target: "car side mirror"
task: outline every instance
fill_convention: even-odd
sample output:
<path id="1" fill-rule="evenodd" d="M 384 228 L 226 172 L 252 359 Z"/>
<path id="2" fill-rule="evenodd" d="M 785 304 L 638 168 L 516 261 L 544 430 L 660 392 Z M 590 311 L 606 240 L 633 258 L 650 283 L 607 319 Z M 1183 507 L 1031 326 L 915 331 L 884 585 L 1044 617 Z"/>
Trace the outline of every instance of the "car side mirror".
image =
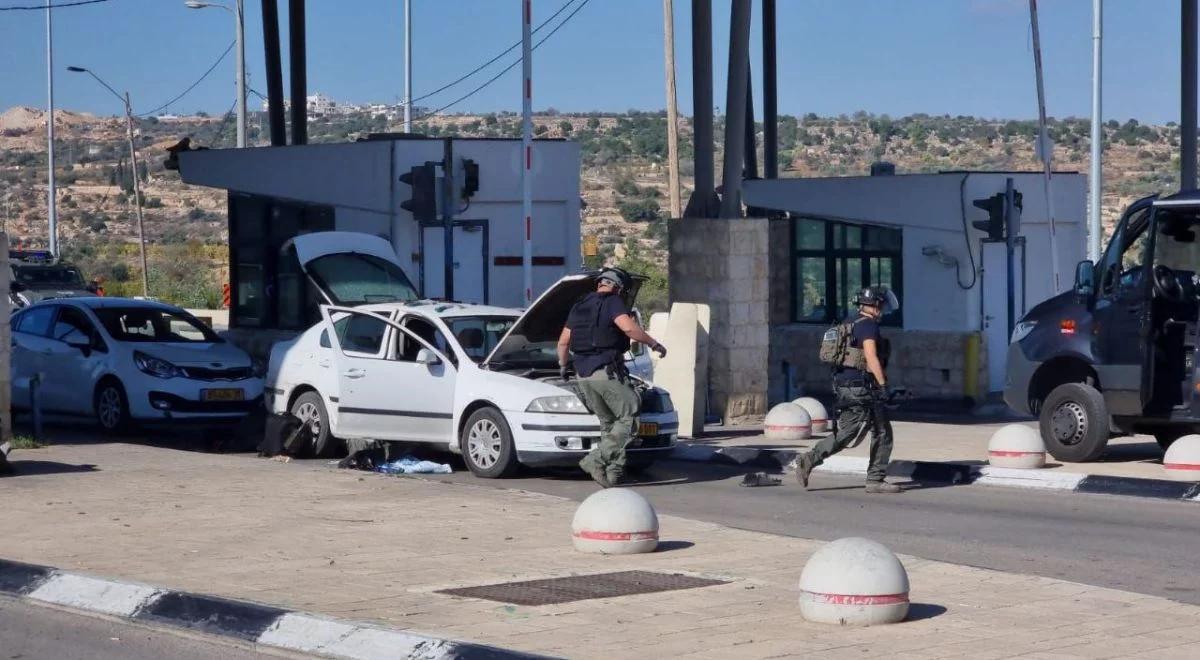
<path id="1" fill-rule="evenodd" d="M 92 341 L 85 339 L 82 340 L 78 339 L 72 339 L 65 342 L 70 347 L 77 349 L 82 353 L 84 357 L 90 357 L 92 350 Z"/>
<path id="2" fill-rule="evenodd" d="M 1074 288 L 1075 293 L 1079 298 L 1084 299 L 1089 298 L 1095 290 L 1095 263 L 1089 260 L 1085 260 L 1078 263 L 1076 268 Z"/>
<path id="3" fill-rule="evenodd" d="M 426 348 L 423 348 L 418 351 L 414 362 L 431 366 L 438 365 L 442 363 L 441 359 L 432 351 Z"/>

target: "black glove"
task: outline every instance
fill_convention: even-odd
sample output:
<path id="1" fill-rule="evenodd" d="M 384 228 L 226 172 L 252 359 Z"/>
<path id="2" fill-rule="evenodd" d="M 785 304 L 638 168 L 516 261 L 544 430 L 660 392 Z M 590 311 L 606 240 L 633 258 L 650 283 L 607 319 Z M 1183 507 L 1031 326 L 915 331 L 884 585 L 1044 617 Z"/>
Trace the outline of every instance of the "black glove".
<path id="1" fill-rule="evenodd" d="M 657 353 L 660 359 L 665 358 L 667 354 L 667 350 L 665 346 L 660 343 L 655 342 L 657 343 L 651 347 L 651 350 Z"/>
<path id="2" fill-rule="evenodd" d="M 560 378 L 564 381 L 568 379 L 568 367 L 565 365 L 559 365 L 559 372 Z"/>

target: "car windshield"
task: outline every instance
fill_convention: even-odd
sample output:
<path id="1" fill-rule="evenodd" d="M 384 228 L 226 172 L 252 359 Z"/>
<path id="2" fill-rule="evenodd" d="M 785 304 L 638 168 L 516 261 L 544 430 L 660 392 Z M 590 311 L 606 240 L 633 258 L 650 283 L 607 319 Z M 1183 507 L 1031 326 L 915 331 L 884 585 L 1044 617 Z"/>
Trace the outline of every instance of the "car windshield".
<path id="1" fill-rule="evenodd" d="M 72 267 L 54 266 L 16 266 L 15 271 L 17 280 L 24 284 L 33 286 L 42 285 L 66 285 L 80 287 L 84 286 L 83 278 L 77 269 Z"/>
<path id="2" fill-rule="evenodd" d="M 320 288 L 328 293 L 334 304 L 349 305 L 417 300 L 416 291 L 403 271 L 394 263 L 369 255 L 350 253 L 337 253 L 316 258 L 307 264 L 307 269 Z"/>
<path id="3" fill-rule="evenodd" d="M 165 309 L 104 307 L 93 310 L 110 336 L 115 340 L 128 342 L 219 343 L 223 341 L 209 328 L 193 317 L 185 313 Z"/>
<path id="4" fill-rule="evenodd" d="M 461 317 L 442 317 L 464 352 L 476 363 L 481 362 L 495 347 L 515 323 L 518 317 L 514 316 L 465 316 Z"/>

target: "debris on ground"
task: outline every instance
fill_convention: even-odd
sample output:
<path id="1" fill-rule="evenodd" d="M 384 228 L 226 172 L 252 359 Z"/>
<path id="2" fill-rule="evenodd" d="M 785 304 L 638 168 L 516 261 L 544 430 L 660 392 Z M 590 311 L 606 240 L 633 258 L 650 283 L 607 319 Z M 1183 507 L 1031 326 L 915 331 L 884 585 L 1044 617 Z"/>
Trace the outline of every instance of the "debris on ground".
<path id="1" fill-rule="evenodd" d="M 411 456 L 405 456 L 397 460 L 381 464 L 376 467 L 374 471 L 386 474 L 449 474 L 453 471 L 449 465 L 426 460 L 420 460 Z"/>
<path id="2" fill-rule="evenodd" d="M 781 478 L 771 476 L 764 472 L 751 473 L 746 474 L 740 484 L 741 486 L 750 487 L 777 486 L 782 483 Z"/>

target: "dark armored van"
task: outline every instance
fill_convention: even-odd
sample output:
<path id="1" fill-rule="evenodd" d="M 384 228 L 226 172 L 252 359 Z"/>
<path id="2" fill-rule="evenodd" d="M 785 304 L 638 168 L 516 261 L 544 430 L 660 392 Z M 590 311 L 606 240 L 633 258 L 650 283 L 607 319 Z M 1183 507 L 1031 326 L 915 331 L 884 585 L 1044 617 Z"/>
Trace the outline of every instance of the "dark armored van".
<path id="1" fill-rule="evenodd" d="M 1062 461 L 1078 462 L 1098 459 L 1112 434 L 1152 433 L 1164 449 L 1180 436 L 1200 430 L 1200 378 L 1197 373 L 1196 350 L 1200 340 L 1200 192 L 1187 192 L 1164 198 L 1148 197 L 1133 203 L 1122 216 L 1099 263 L 1084 261 L 1077 265 L 1073 290 L 1037 304 L 1015 327 L 1008 352 L 1005 400 L 1012 409 L 1039 417 L 1041 434 L 1050 454 Z"/>

